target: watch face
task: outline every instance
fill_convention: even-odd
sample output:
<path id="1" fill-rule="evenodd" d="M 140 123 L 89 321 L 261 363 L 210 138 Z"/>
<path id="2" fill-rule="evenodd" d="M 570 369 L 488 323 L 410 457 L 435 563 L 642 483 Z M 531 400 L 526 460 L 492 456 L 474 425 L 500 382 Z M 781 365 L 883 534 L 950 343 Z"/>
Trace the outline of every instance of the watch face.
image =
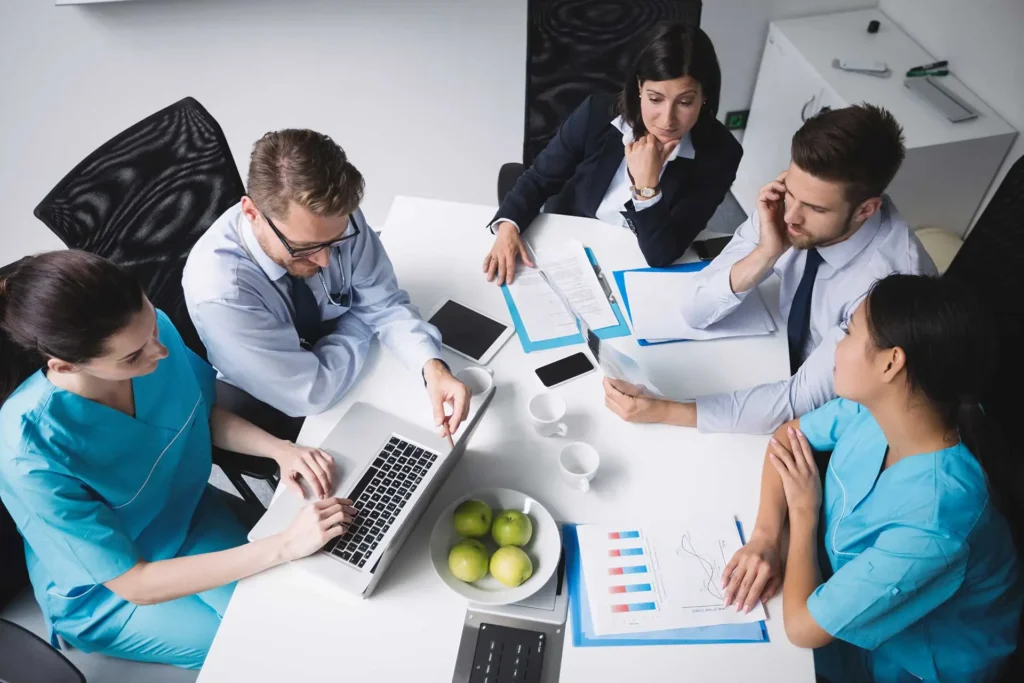
<path id="1" fill-rule="evenodd" d="M 656 193 L 655 189 L 651 188 L 643 188 L 640 193 L 644 198 L 652 198 Z"/>

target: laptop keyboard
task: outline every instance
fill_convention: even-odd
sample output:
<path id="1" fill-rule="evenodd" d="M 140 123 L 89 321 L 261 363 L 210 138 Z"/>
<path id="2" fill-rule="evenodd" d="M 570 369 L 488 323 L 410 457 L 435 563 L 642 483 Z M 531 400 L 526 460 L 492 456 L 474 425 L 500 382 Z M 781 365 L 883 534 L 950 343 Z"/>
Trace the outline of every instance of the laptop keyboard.
<path id="1" fill-rule="evenodd" d="M 540 683 L 545 644 L 545 635 L 541 632 L 485 623 L 480 626 L 469 682 L 474 683 L 503 683 L 507 682 Z"/>
<path id="2" fill-rule="evenodd" d="M 359 512 L 347 532 L 327 545 L 324 550 L 355 567 L 363 568 L 398 516 L 437 459 L 437 454 L 407 442 L 396 436 L 392 436 L 348 497 Z"/>

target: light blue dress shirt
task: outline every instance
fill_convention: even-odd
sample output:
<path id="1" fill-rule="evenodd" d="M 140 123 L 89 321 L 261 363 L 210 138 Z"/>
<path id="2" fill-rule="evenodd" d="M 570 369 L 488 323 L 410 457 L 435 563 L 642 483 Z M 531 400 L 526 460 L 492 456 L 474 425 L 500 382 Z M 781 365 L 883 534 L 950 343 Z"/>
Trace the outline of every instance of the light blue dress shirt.
<path id="1" fill-rule="evenodd" d="M 840 326 L 848 320 L 873 283 L 893 273 L 916 274 L 936 274 L 935 266 L 919 241 L 888 198 L 884 196 L 881 208 L 846 241 L 817 249 L 823 260 L 817 272 L 811 302 L 809 335 L 802 353 L 803 363 L 796 374 L 787 379 L 734 392 L 703 396 L 697 399 L 698 429 L 707 432 L 769 433 L 785 422 L 819 407 L 834 397 L 833 384 L 834 350 L 843 333 Z M 754 290 L 734 294 L 730 282 L 730 272 L 733 265 L 751 253 L 759 242 L 759 219 L 756 211 L 739 228 L 728 245 L 708 266 L 695 276 L 694 291 L 681 302 L 683 315 L 691 326 L 702 329 L 726 317 Z M 790 248 L 778 259 L 772 271 L 781 279 L 779 302 L 781 316 L 787 320 L 794 295 L 803 274 L 807 251 Z"/>
<path id="2" fill-rule="evenodd" d="M 800 418 L 800 427 L 816 451 L 832 450 L 823 493 L 823 531 L 828 563 L 834 573 L 808 599 L 808 609 L 818 625 L 836 638 L 861 649 L 852 656 L 831 645 L 816 653 L 817 670 L 832 681 L 988 681 L 1015 647 L 1023 597 L 1017 555 L 1007 522 L 995 509 L 988 492 L 985 473 L 972 453 L 961 443 L 940 451 L 907 457 L 881 472 L 888 444 L 880 427 L 865 407 L 839 398 Z M 868 670 L 854 671 L 857 662 Z"/>
<path id="3" fill-rule="evenodd" d="M 121 645 L 130 636 L 172 640 L 174 632 L 191 629 L 204 615 L 217 624 L 220 617 L 193 597 L 150 606 L 135 606 L 102 585 L 126 572 L 141 560 L 154 561 L 223 550 L 246 543 L 246 531 L 206 484 L 212 468 L 209 416 L 215 401 L 213 369 L 187 349 L 167 316 L 158 311 L 158 336 L 170 353 L 151 374 L 133 379 L 135 417 L 54 386 L 40 370 L 24 381 L 0 409 L 0 497 L 24 538 L 26 560 L 35 595 L 50 627 L 51 641 L 55 646 L 57 633 L 79 649 L 133 658 L 138 654 Z M 165 646 L 166 661 L 197 668 L 202 662 L 202 653 L 183 658 Z M 134 633 L 133 615 L 142 609 L 155 633 Z M 188 623 L 174 623 L 160 616 L 170 612 L 193 619 Z M 215 590 L 228 598 L 234 584 Z"/>
<path id="4" fill-rule="evenodd" d="M 440 357 L 440 333 L 422 319 L 405 291 L 399 288 L 392 265 L 377 235 L 368 226 L 360 210 L 352 215 L 361 233 L 332 250 L 329 267 L 323 272 L 332 296 L 347 305 L 337 306 L 329 302 L 318 275 L 305 279 L 318 301 L 323 321 L 334 321 L 333 328 L 308 351 L 301 348 L 293 320 L 294 314 L 287 272 L 264 253 L 239 203 L 220 217 L 198 241 L 190 253 L 184 272 L 183 283 L 187 308 L 219 377 L 290 416 L 306 416 L 322 412 L 337 402 L 355 381 L 366 358 L 374 334 L 412 370 L 419 372 L 427 361 Z"/>

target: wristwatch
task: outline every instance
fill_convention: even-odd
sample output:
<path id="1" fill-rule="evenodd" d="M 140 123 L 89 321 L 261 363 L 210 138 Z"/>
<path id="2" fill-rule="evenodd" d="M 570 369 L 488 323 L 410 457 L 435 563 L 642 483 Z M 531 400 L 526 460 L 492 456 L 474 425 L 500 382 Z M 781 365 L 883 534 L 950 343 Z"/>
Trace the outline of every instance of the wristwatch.
<path id="1" fill-rule="evenodd" d="M 651 199 L 657 195 L 660 189 L 656 186 L 654 187 L 647 187 L 643 188 L 631 187 L 634 198 L 641 199 Z"/>

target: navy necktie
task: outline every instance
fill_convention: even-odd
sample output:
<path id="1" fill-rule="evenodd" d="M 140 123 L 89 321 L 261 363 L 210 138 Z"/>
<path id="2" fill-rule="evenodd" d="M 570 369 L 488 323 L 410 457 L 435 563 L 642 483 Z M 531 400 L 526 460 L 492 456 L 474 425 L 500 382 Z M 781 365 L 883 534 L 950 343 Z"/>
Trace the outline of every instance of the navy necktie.
<path id="1" fill-rule="evenodd" d="M 806 261 L 803 274 L 795 293 L 788 317 L 787 330 L 788 336 L 791 373 L 795 374 L 802 363 L 801 356 L 809 334 L 810 314 L 812 294 L 817 271 L 822 261 L 822 257 L 815 248 L 807 249 Z"/>
<path id="2" fill-rule="evenodd" d="M 311 350 L 322 335 L 322 325 L 320 308 L 312 291 L 304 279 L 289 274 L 291 298 L 294 310 L 294 325 L 300 339 L 300 345 L 307 350 Z"/>

